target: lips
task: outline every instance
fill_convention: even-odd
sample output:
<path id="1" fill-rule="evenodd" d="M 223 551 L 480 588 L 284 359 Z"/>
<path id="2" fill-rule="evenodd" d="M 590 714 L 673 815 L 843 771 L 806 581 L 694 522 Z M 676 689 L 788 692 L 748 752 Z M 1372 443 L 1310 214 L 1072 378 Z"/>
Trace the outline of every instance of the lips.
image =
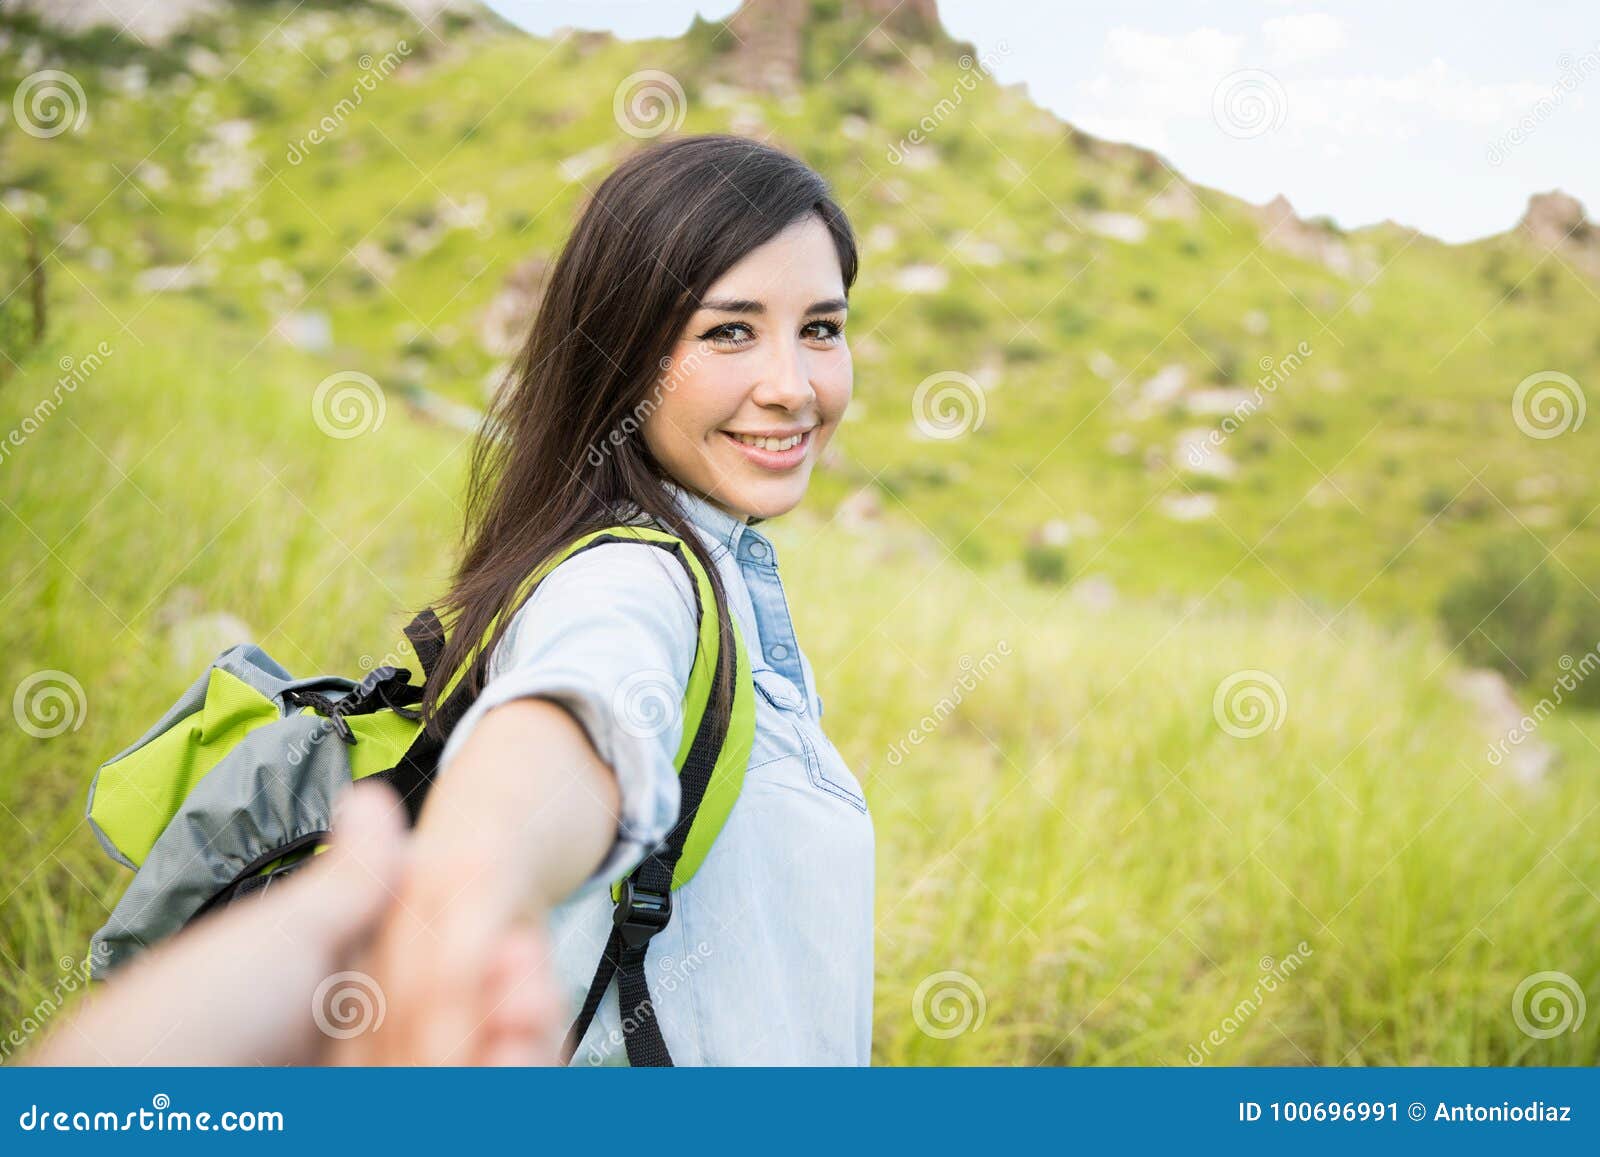
<path id="1" fill-rule="evenodd" d="M 749 462 L 763 469 L 777 472 L 791 469 L 803 462 L 808 454 L 814 432 L 814 428 L 798 435 L 757 437 L 746 435 L 737 435 L 727 430 L 719 431 Z"/>

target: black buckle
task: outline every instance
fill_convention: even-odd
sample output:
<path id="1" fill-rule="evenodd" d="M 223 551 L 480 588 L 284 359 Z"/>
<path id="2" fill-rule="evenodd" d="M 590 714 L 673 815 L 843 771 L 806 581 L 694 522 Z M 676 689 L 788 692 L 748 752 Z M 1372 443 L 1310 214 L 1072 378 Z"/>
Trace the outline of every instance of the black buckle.
<path id="1" fill-rule="evenodd" d="M 386 706 L 410 720 L 418 717 L 418 713 L 404 710 L 407 704 L 420 700 L 422 688 L 410 685 L 410 670 L 389 665 L 382 665 L 369 672 L 345 699 L 341 700 L 341 714 L 367 714 Z"/>
<path id="2" fill-rule="evenodd" d="M 670 892 L 664 894 L 638 888 L 630 878 L 622 882 L 620 894 L 615 906 L 613 922 L 620 929 L 623 942 L 628 948 L 640 948 L 670 922 L 672 904 Z"/>
<path id="3" fill-rule="evenodd" d="M 298 688 L 284 694 L 285 703 L 298 706 L 309 706 L 328 719 L 333 730 L 348 744 L 356 744 L 356 737 L 344 717 L 352 715 L 371 714 L 386 706 L 406 719 L 420 719 L 420 712 L 409 710 L 407 705 L 421 700 L 423 688 L 409 684 L 410 671 L 383 664 L 370 672 L 352 689 L 336 701 L 311 688 Z"/>

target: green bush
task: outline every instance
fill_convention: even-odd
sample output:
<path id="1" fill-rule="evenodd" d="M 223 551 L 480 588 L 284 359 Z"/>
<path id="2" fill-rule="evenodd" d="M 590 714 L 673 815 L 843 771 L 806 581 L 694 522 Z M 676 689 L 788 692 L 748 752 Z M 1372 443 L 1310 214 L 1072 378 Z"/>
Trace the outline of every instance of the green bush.
<path id="1" fill-rule="evenodd" d="M 1563 701 L 1586 707 L 1600 707 L 1600 645 L 1600 602 L 1580 583 L 1572 579 L 1566 584 L 1552 633 L 1557 645 L 1541 677 L 1547 679 L 1550 687 L 1560 686 Z"/>
<path id="2" fill-rule="evenodd" d="M 1439 617 L 1452 645 L 1459 643 L 1459 653 L 1467 663 L 1496 669 L 1513 681 L 1527 682 L 1550 666 L 1554 614 L 1558 605 L 1559 583 L 1537 543 L 1521 538 L 1492 541 L 1481 551 L 1474 568 L 1454 581 L 1446 590 L 1439 603 Z"/>
<path id="3" fill-rule="evenodd" d="M 1039 543 L 1030 543 L 1025 546 L 1022 557 L 1024 571 L 1029 580 L 1042 585 L 1060 585 L 1065 583 L 1069 576 L 1068 555 L 1065 547 Z"/>

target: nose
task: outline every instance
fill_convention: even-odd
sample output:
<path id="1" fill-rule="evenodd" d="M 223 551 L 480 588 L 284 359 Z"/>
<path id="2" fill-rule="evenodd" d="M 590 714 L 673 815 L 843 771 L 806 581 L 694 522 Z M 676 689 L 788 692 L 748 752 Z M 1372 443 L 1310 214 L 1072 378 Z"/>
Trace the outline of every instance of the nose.
<path id="1" fill-rule="evenodd" d="M 763 367 L 760 380 L 752 391 L 752 399 L 761 407 L 777 407 L 796 414 L 810 408 L 816 396 L 810 380 L 807 352 L 798 342 L 777 343 L 773 356 Z"/>

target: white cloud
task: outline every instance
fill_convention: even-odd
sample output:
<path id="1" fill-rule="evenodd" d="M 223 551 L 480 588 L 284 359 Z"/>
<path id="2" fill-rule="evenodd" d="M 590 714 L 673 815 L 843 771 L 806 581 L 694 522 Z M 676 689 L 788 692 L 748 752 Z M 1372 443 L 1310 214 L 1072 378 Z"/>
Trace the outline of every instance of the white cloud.
<path id="1" fill-rule="evenodd" d="M 1267 21 L 1263 33 L 1273 69 L 1290 60 L 1307 61 L 1314 52 L 1324 57 L 1318 64 L 1270 74 L 1282 89 L 1285 126 L 1297 140 L 1322 145 L 1327 137 L 1410 140 L 1445 122 L 1488 131 L 1513 123 L 1551 89 L 1549 85 L 1479 81 L 1437 58 L 1402 75 L 1344 71 L 1326 55 L 1344 42 L 1340 22 L 1321 13 L 1302 13 Z M 1206 28 L 1173 37 L 1121 25 L 1107 32 L 1103 69 L 1081 87 L 1088 100 L 1075 118 L 1086 131 L 1165 147 L 1177 124 L 1211 119 L 1217 86 L 1243 69 L 1260 67 L 1261 58 L 1246 51 L 1245 38 Z"/>
<path id="2" fill-rule="evenodd" d="M 1427 64 L 1402 75 L 1359 74 L 1310 78 L 1295 82 L 1290 91 L 1290 116 L 1303 127 L 1327 129 L 1345 137 L 1369 135 L 1409 139 L 1439 124 L 1455 123 L 1490 131 L 1512 123 L 1543 95 L 1548 95 L 1548 87 L 1529 83 L 1480 83 L 1436 58 Z"/>
<path id="3" fill-rule="evenodd" d="M 1206 27 L 1180 36 L 1166 36 L 1124 26 L 1108 30 L 1103 70 L 1082 86 L 1090 99 L 1087 114 L 1079 118 L 1086 131 L 1100 133 L 1108 125 L 1158 125 L 1197 109 L 1208 115 L 1217 80 L 1238 68 L 1244 39 Z"/>
<path id="4" fill-rule="evenodd" d="M 1334 16 L 1320 12 L 1306 12 L 1267 20 L 1262 27 L 1262 35 L 1270 64 L 1281 67 L 1334 54 L 1345 44 L 1344 24 Z"/>

